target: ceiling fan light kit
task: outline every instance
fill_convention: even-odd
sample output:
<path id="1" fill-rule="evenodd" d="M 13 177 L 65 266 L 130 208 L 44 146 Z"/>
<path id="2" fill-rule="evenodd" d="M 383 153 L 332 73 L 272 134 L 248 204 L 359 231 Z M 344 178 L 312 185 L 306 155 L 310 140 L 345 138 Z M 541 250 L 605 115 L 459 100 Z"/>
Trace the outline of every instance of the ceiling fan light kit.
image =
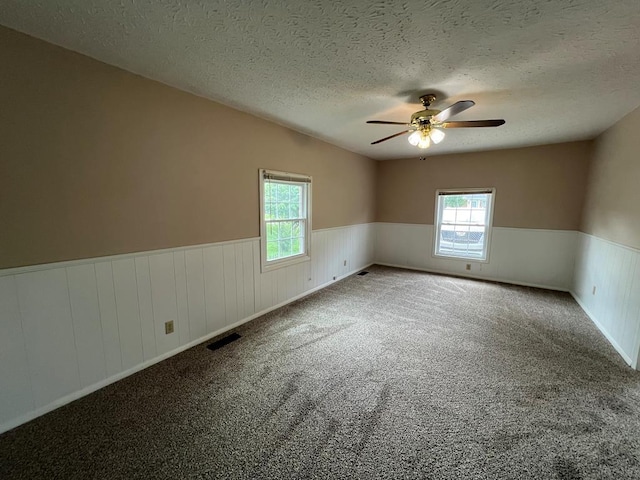
<path id="1" fill-rule="evenodd" d="M 495 127 L 505 124 L 505 119 L 447 122 L 449 118 L 471 108 L 475 103 L 470 100 L 459 101 L 442 111 L 428 108 L 436 99 L 435 94 L 425 94 L 419 98 L 425 108 L 413 114 L 409 123 L 372 120 L 366 122 L 372 124 L 406 125 L 409 129 L 372 142 L 372 145 L 409 133 L 408 141 L 412 145 L 422 149 L 430 148 L 431 143 L 438 144 L 444 139 L 445 133 L 440 129 L 449 128 Z"/>
<path id="2" fill-rule="evenodd" d="M 429 126 L 424 126 L 414 131 L 409 135 L 408 140 L 411 145 L 424 149 L 428 148 L 432 141 L 435 145 L 439 143 L 445 138 L 445 133 L 441 130 L 432 128 Z"/>

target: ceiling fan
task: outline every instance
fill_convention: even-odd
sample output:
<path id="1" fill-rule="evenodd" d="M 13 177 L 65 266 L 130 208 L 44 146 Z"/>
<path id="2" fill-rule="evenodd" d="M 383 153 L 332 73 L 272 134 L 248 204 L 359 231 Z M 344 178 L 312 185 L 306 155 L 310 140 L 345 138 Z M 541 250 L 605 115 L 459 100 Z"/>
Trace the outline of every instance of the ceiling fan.
<path id="1" fill-rule="evenodd" d="M 455 103 L 442 111 L 429 109 L 430 105 L 436 100 L 435 94 L 426 94 L 420 97 L 424 109 L 413 114 L 409 123 L 374 120 L 367 121 L 366 123 L 375 124 L 403 125 L 409 127 L 408 129 L 370 143 L 374 145 L 399 136 L 412 132 L 408 138 L 410 144 L 426 150 L 431 143 L 438 144 L 444 139 L 445 134 L 441 129 L 449 128 L 496 127 L 505 124 L 505 120 L 501 119 L 462 121 L 446 121 L 451 117 L 471 108 L 476 103 L 470 100 L 463 100 Z"/>

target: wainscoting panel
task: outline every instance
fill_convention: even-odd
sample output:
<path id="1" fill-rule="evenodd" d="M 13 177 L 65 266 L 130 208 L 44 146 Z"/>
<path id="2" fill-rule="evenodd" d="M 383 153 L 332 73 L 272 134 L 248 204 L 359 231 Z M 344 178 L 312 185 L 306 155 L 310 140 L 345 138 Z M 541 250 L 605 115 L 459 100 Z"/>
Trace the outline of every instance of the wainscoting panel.
<path id="1" fill-rule="evenodd" d="M 139 311 L 137 284 L 134 260 L 129 258 L 112 262 L 113 279 L 116 304 L 116 310 L 121 350 L 122 368 L 124 370 L 131 368 L 143 361 L 142 332 Z"/>
<path id="2" fill-rule="evenodd" d="M 174 321 L 174 327 L 176 331 L 180 328 L 177 324 L 177 303 L 176 286 L 173 256 L 172 251 L 160 254 L 149 256 L 149 262 L 151 283 L 152 305 L 157 349 L 157 353 L 161 355 L 179 347 L 179 336 L 174 333 L 169 335 L 165 334 L 165 322 Z"/>
<path id="3" fill-rule="evenodd" d="M 238 292 L 237 284 L 242 282 L 242 279 L 237 279 L 236 263 L 235 258 L 235 245 L 231 244 L 223 246 L 223 259 L 224 287 L 225 297 L 224 304 L 226 308 L 226 312 L 225 323 L 235 323 L 238 319 L 237 296 Z"/>
<path id="4" fill-rule="evenodd" d="M 206 321 L 207 333 L 217 331 L 224 328 L 226 319 L 225 290 L 224 261 L 223 252 L 225 248 L 221 245 L 207 247 L 203 249 L 204 285 Z"/>
<path id="5" fill-rule="evenodd" d="M 105 364 L 108 377 L 116 374 L 122 371 L 122 358 L 117 317 L 117 311 L 111 262 L 99 262 L 95 264 L 96 280 L 99 304 L 105 360 Z"/>
<path id="6" fill-rule="evenodd" d="M 495 270 L 494 275 L 499 279 L 511 282 L 543 286 L 563 290 L 569 290 L 572 281 L 575 258 L 576 240 L 576 231 L 505 228 L 494 228 L 490 261 L 495 260 Z"/>
<path id="7" fill-rule="evenodd" d="M 176 327 L 178 332 L 180 345 L 184 345 L 190 341 L 187 291 L 186 278 L 185 251 L 178 251 L 174 253 L 174 267 L 176 286 L 177 320 L 177 325 Z"/>
<path id="8" fill-rule="evenodd" d="M 34 397 L 35 407 L 42 407 L 61 397 L 80 389 L 80 379 L 75 337 L 73 327 L 66 271 L 63 267 L 54 269 L 17 275 L 17 291 Z"/>
<path id="9" fill-rule="evenodd" d="M 576 232 L 572 231 L 502 228 L 493 227 L 488 262 L 484 263 L 471 260 L 450 259 L 432 256 L 434 225 L 379 223 L 376 226 L 375 258 L 377 263 L 437 272 L 568 291 L 571 285 L 575 258 Z M 471 269 L 465 268 L 468 263 Z"/>
<path id="10" fill-rule="evenodd" d="M 67 268 L 67 274 L 73 322 L 73 328 L 75 336 L 81 387 L 86 387 L 105 379 L 107 376 L 99 305 L 95 269 L 93 264 L 86 264 Z"/>
<path id="11" fill-rule="evenodd" d="M 0 433 L 175 354 L 359 270 L 373 263 L 375 227 L 372 223 L 316 231 L 312 233 L 312 260 L 264 273 L 260 271 L 260 244 L 258 239 L 247 239 L 223 243 L 4 270 L 0 274 Z M 165 334 L 166 321 L 174 321 L 174 334 Z"/>
<path id="12" fill-rule="evenodd" d="M 245 242 L 238 246 L 242 251 L 242 273 L 244 280 L 243 284 L 244 310 L 241 318 L 247 318 L 256 313 L 255 290 L 255 282 L 254 269 L 255 265 L 254 256 L 254 242 Z"/>
<path id="13" fill-rule="evenodd" d="M 189 340 L 192 341 L 207 334 L 207 329 L 205 299 L 205 284 L 204 271 L 203 250 L 199 248 L 185 251 L 186 282 Z"/>
<path id="14" fill-rule="evenodd" d="M 22 416 L 35 409 L 29 367 L 18 298 L 15 276 L 0 277 L 0 327 L 2 331 L 0 338 L 0 378 L 2 382 L 0 390 L 0 411 L 2 415 L 0 421 L 5 421 Z"/>
<path id="15" fill-rule="evenodd" d="M 326 259 L 328 254 L 327 247 L 327 243 L 328 231 L 320 231 L 313 235 L 311 248 L 312 256 L 312 262 L 311 260 L 313 274 L 312 281 L 312 286 L 317 287 L 324 283 L 328 277 L 327 263 Z"/>
<path id="16" fill-rule="evenodd" d="M 625 360 L 634 368 L 638 368 L 638 358 L 640 347 L 640 251 L 580 232 L 578 243 L 575 273 L 572 288 L 572 294 Z"/>
<path id="17" fill-rule="evenodd" d="M 136 275 L 140 315 L 141 321 L 142 343 L 144 358 L 145 362 L 157 356 L 157 348 L 154 324 L 149 264 L 149 260 L 147 256 L 141 256 L 135 258 Z"/>

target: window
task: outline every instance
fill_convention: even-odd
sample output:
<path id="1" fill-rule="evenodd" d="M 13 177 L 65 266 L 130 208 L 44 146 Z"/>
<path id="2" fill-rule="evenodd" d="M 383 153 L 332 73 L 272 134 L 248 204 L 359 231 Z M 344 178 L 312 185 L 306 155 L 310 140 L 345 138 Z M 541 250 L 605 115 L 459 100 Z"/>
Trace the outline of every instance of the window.
<path id="1" fill-rule="evenodd" d="M 496 189 L 470 189 L 466 190 L 437 190 L 436 195 L 436 218 L 435 255 L 439 256 L 486 261 L 488 256 L 494 195 Z"/>
<path id="2" fill-rule="evenodd" d="M 302 175 L 265 170 L 260 170 L 261 248 L 262 271 L 310 259 L 311 177 Z"/>

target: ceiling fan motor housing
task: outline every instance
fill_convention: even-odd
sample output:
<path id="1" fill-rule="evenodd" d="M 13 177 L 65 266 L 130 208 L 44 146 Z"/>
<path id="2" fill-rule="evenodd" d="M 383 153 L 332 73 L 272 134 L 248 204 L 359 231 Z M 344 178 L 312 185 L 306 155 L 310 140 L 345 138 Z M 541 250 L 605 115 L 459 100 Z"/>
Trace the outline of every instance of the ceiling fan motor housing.
<path id="1" fill-rule="evenodd" d="M 432 117 L 440 113 L 440 110 L 435 110 L 425 109 L 412 114 L 410 124 L 416 128 L 429 122 Z"/>

